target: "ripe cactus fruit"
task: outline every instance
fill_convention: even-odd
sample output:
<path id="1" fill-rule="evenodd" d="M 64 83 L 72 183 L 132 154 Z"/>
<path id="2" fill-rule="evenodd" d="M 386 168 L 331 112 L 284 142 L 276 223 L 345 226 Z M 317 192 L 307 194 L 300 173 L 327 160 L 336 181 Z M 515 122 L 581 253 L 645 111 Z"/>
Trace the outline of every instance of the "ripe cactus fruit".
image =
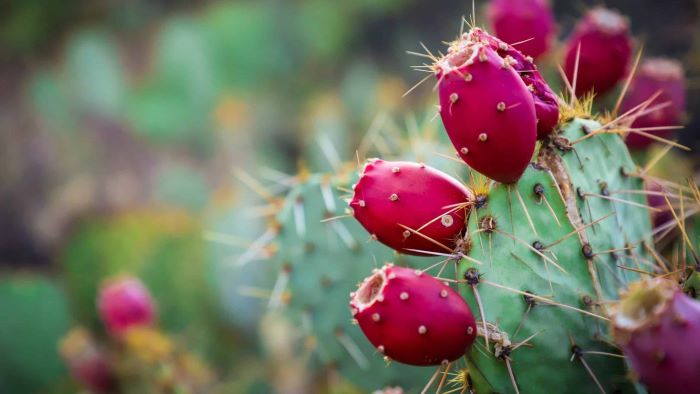
<path id="1" fill-rule="evenodd" d="M 132 328 L 152 325 L 155 318 L 155 307 L 154 302 L 148 290 L 137 278 L 129 277 L 119 277 L 107 281 L 101 286 L 97 304 L 99 313 L 109 333 L 119 337 Z"/>
<path id="2" fill-rule="evenodd" d="M 520 177 L 533 155 L 537 134 L 536 113 L 532 95 L 514 67 L 518 61 L 511 56 L 501 57 L 488 42 L 482 42 L 479 30 L 463 34 L 458 40 L 451 43 L 447 55 L 437 61 L 434 67 L 438 83 L 440 114 L 447 133 L 459 156 L 474 169 L 490 178 L 503 183 L 513 183 Z"/>
<path id="3" fill-rule="evenodd" d="M 674 281 L 662 277 L 647 281 L 642 281 L 632 284 L 615 309 L 612 320 L 612 330 L 616 343 L 622 348 L 639 380 L 653 393 L 664 394 L 687 392 L 700 384 L 700 375 L 698 371 L 700 364 L 700 342 L 700 303 L 684 294 Z"/>
<path id="4" fill-rule="evenodd" d="M 643 60 L 631 83 L 627 94 L 621 105 L 621 109 L 623 113 L 646 101 L 656 93 L 661 92 L 650 106 L 669 102 L 669 105 L 638 117 L 632 123 L 632 128 L 659 128 L 667 126 L 675 126 L 681 124 L 686 104 L 686 95 L 683 67 L 678 61 L 664 58 L 652 58 Z M 638 149 L 645 148 L 653 142 L 651 138 L 631 132 L 626 138 L 626 142 L 629 147 Z M 653 129 L 645 132 L 665 138 L 670 137 L 674 131 L 670 129 Z"/>
<path id="5" fill-rule="evenodd" d="M 359 180 L 354 187 L 354 195 L 349 203 L 354 216 L 373 237 L 390 247 L 402 253 L 418 255 L 424 255 L 420 251 L 444 253 L 452 251 L 465 227 L 465 222 L 474 200 L 474 195 L 470 190 L 455 179 L 440 171 L 421 163 L 398 161 L 386 161 L 379 159 L 371 159 L 367 163 Z"/>
<path id="6" fill-rule="evenodd" d="M 503 59 L 509 56 L 514 59 L 513 66 L 531 93 L 534 102 L 537 120 L 537 139 L 543 139 L 550 134 L 558 122 L 559 114 L 559 105 L 557 97 L 539 72 L 537 67 L 532 58 L 525 55 L 520 51 L 496 37 L 489 34 L 478 28 L 474 28 L 469 33 L 475 41 L 480 41 L 484 43 L 488 43 Z"/>
<path id="7" fill-rule="evenodd" d="M 357 291 L 351 294 L 350 304 L 353 316 L 368 339 L 379 351 L 391 359 L 411 365 L 437 365 L 458 359 L 469 349 L 475 338 L 477 332 L 474 318 L 469 307 L 461 296 L 446 284 L 429 275 L 417 270 L 386 264 L 364 280 Z"/>
<path id="8" fill-rule="evenodd" d="M 487 15 L 496 35 L 507 43 L 512 44 L 518 43 L 518 49 L 526 55 L 537 58 L 549 50 L 555 27 L 554 15 L 547 0 L 521 0 L 517 1 L 507 0 L 491 0 L 487 10 Z"/>
<path id="9" fill-rule="evenodd" d="M 627 20 L 618 12 L 600 7 L 590 10 L 578 24 L 566 45 L 566 51 L 564 67 L 565 73 L 569 81 L 574 82 L 574 74 L 577 68 L 575 86 L 575 93 L 579 96 L 592 90 L 599 95 L 605 94 L 627 75 L 632 53 L 633 45 Z M 579 49 L 578 66 L 576 62 Z"/>

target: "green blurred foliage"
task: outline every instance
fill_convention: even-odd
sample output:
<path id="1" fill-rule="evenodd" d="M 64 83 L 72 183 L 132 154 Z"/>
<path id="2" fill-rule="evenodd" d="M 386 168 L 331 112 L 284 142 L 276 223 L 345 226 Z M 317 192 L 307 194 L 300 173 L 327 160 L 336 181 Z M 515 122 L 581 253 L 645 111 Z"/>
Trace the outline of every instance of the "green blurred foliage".
<path id="1" fill-rule="evenodd" d="M 63 69 L 63 75 L 72 94 L 70 101 L 81 110 L 108 116 L 118 116 L 123 108 L 126 90 L 123 67 L 120 62 L 119 48 L 115 38 L 104 32 L 87 30 L 82 32 L 69 42 L 65 50 Z"/>
<path id="2" fill-rule="evenodd" d="M 215 98 L 215 87 L 209 58 L 200 29 L 194 20 L 184 17 L 169 21 L 158 34 L 154 44 L 154 49 L 152 69 L 147 82 L 133 91 L 129 99 L 128 118 L 134 125 L 134 130 L 155 141 L 189 143 L 204 139 Z"/>
<path id="3" fill-rule="evenodd" d="M 276 75 L 280 78 L 282 74 L 287 74 L 291 69 L 290 60 L 286 58 L 283 39 L 284 35 L 272 9 L 262 3 L 247 3 L 235 4 L 216 4 L 206 9 L 199 18 L 203 37 L 207 46 L 213 74 L 216 80 L 216 86 L 220 89 L 239 91 L 257 90 L 270 77 Z"/>
<path id="4" fill-rule="evenodd" d="M 65 376 L 65 368 L 59 357 L 57 348 L 60 338 L 67 332 L 71 322 L 67 301 L 62 290 L 51 280 L 36 276 L 20 274 L 6 276 L 0 280 L 0 345 L 0 393 L 26 393 L 45 392 L 59 380 Z"/>

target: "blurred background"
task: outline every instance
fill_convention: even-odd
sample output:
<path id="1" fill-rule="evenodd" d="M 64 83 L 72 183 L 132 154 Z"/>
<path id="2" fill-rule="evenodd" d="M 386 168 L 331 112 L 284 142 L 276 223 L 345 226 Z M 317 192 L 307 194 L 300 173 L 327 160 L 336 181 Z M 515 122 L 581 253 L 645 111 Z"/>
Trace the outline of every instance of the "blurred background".
<path id="1" fill-rule="evenodd" d="M 78 325 L 99 338 L 105 336 L 96 308 L 97 294 L 103 279 L 124 273 L 141 278 L 158 304 L 159 332 L 144 340 L 150 346 L 174 344 L 184 356 L 186 368 L 196 391 L 245 393 L 277 391 L 258 338 L 259 299 L 242 296 L 237 286 L 265 273 L 252 269 L 233 273 L 225 268 L 233 252 L 216 239 L 223 233 L 264 231 L 246 224 L 239 214 L 255 201 L 245 179 L 251 173 L 292 174 L 303 168 L 316 172 L 333 169 L 335 155 L 327 150 L 330 143 L 340 160 L 353 160 L 356 146 L 377 118 L 422 117 L 436 102 L 427 83 L 405 98 L 401 95 L 423 76 L 409 68 L 423 61 L 404 52 L 421 50 L 419 42 L 436 51 L 459 33 L 461 16 L 468 16 L 472 5 L 467 1 L 372 0 L 145 1 L 25 0 L 0 4 L 0 355 L 0 393 L 75 392 L 80 390 L 59 353 L 59 343 Z M 678 138 L 696 151 L 700 146 L 700 121 L 694 115 L 700 107 L 699 0 L 608 0 L 606 5 L 630 17 L 632 31 L 647 55 L 681 59 L 686 71 L 688 94 L 687 127 Z M 587 7 L 603 2 L 553 0 L 559 39 L 565 38 Z M 561 61 L 561 48 L 555 47 L 540 63 L 553 65 Z M 481 1 L 476 1 L 479 24 L 486 24 Z M 685 158 L 691 167 L 697 164 L 693 154 Z M 551 81 L 557 77 L 541 66 Z"/>

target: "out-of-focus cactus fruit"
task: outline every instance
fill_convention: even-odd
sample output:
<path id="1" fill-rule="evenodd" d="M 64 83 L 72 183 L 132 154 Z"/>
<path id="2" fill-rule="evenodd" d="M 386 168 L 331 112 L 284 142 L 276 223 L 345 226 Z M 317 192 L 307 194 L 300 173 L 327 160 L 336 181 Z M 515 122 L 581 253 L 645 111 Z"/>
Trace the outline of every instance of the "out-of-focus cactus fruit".
<path id="1" fill-rule="evenodd" d="M 151 326 L 155 321 L 156 306 L 147 288 L 137 278 L 129 277 L 119 277 L 106 280 L 103 284 L 98 297 L 97 306 L 104 325 L 109 333 L 118 337 L 123 335 L 127 331 L 136 327 Z"/>
<path id="2" fill-rule="evenodd" d="M 578 23 L 566 44 L 566 52 L 564 66 L 564 70 L 568 80 L 575 84 L 575 92 L 578 97 L 593 90 L 599 96 L 608 92 L 621 80 L 627 75 L 632 56 L 633 44 L 627 19 L 614 10 L 598 7 L 588 11 L 582 20 Z"/>
<path id="3" fill-rule="evenodd" d="M 675 60 L 663 58 L 650 58 L 643 60 L 633 78 L 628 91 L 621 105 L 621 113 L 624 113 L 643 103 L 656 95 L 656 98 L 646 107 L 650 109 L 658 105 L 662 107 L 640 116 L 634 117 L 630 127 L 639 129 L 656 136 L 667 139 L 673 136 L 673 127 L 682 125 L 686 102 L 686 90 L 684 73 L 681 63 Z M 637 149 L 642 149 L 647 147 L 655 141 L 651 138 L 640 134 L 633 133 L 628 135 L 625 141 L 630 148 Z"/>
<path id="4" fill-rule="evenodd" d="M 548 0 L 490 0 L 487 11 L 487 16 L 496 36 L 509 44 L 515 44 L 518 49 L 526 55 L 536 59 L 546 53 L 549 49 L 556 29 L 553 13 Z"/>
<path id="5" fill-rule="evenodd" d="M 657 278 L 649 281 L 642 281 L 632 285 L 615 308 L 611 323 L 615 341 L 622 349 L 636 376 L 652 393 L 669 394 L 693 391 L 700 383 L 698 368 L 700 364 L 700 356 L 698 352 L 700 337 L 700 302 L 685 295 L 674 281 L 666 278 Z"/>

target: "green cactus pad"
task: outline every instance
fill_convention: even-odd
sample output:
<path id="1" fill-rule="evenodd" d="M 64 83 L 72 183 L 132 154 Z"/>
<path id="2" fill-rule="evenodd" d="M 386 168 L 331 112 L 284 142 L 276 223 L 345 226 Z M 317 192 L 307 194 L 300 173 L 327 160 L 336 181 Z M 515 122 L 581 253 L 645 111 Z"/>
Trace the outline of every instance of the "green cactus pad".
<path id="1" fill-rule="evenodd" d="M 577 119 L 563 126 L 556 140 L 545 142 L 538 157 L 539 164 L 530 166 L 516 185 L 495 185 L 489 190 L 485 204 L 472 211 L 468 226 L 473 245 L 468 257 L 462 260 L 459 269 L 462 283 L 469 269 L 476 269 L 481 277 L 463 286 L 463 293 L 474 310 L 479 310 L 474 288 L 478 291 L 491 338 L 488 351 L 481 337 L 467 358 L 472 387 L 476 393 L 512 393 L 516 382 L 521 393 L 558 392 L 584 393 L 598 392 L 597 380 L 606 392 L 634 390 L 627 379 L 624 359 L 610 355 L 586 352 L 621 353 L 607 340 L 607 302 L 617 299 L 618 290 L 639 276 L 636 270 L 652 270 L 653 261 L 644 245 L 650 245 L 651 225 L 647 209 L 633 204 L 645 204 L 644 196 L 617 191 L 642 189 L 641 180 L 630 175 L 636 169 L 622 140 L 613 134 L 596 135 L 571 145 L 575 141 L 601 126 L 597 122 Z M 612 201 L 599 196 L 609 195 L 621 201 Z M 494 334 L 507 334 L 508 343 Z"/>

